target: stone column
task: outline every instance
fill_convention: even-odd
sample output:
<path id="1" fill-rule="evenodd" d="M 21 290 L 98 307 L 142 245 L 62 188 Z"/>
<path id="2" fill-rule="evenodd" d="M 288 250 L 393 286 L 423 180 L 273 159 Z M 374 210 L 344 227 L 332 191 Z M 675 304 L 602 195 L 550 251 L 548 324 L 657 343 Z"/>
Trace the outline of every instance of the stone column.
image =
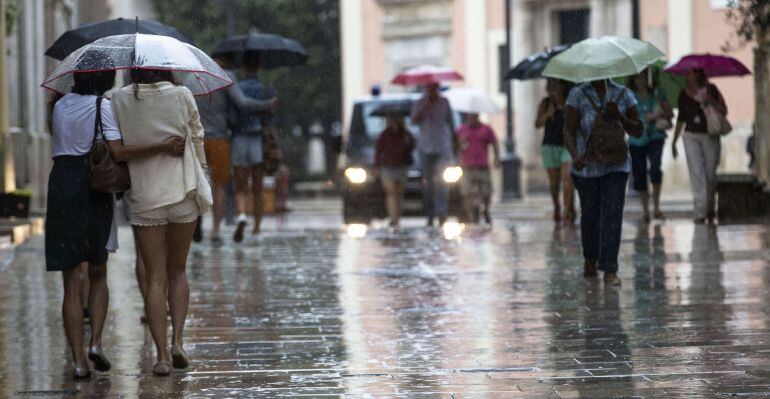
<path id="1" fill-rule="evenodd" d="M 13 156 L 13 148 L 11 144 L 11 137 L 9 129 L 9 124 L 7 100 L 6 72 L 5 67 L 6 52 L 5 43 L 5 33 L 7 28 L 5 14 L 5 0 L 0 0 L 0 147 L 2 150 L 2 163 L 0 166 L 2 170 L 0 177 L 2 180 L 2 192 L 14 191 L 15 187 L 15 178 Z"/>

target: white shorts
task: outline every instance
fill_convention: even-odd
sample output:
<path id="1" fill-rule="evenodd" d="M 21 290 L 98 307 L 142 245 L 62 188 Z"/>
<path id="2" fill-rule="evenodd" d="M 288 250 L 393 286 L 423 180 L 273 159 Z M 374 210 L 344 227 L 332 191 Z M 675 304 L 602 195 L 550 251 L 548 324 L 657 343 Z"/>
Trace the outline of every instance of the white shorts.
<path id="1" fill-rule="evenodd" d="M 129 216 L 130 224 L 136 226 L 157 226 L 171 224 L 181 224 L 190 223 L 198 219 L 201 213 L 198 204 L 194 197 L 189 196 L 182 201 L 175 204 L 168 205 L 147 211 L 135 213 L 131 212 Z"/>

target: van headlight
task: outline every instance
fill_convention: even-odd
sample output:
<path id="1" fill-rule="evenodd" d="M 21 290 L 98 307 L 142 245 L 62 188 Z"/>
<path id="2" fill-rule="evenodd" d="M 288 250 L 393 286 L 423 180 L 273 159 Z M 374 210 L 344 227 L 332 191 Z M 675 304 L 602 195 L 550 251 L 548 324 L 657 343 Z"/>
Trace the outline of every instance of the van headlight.
<path id="1" fill-rule="evenodd" d="M 462 168 L 458 166 L 452 166 L 446 168 L 443 173 L 443 178 L 446 183 L 454 183 L 458 182 L 461 178 L 463 174 Z"/>
<path id="2" fill-rule="evenodd" d="M 344 173 L 349 182 L 355 184 L 361 184 L 365 182 L 367 178 L 367 173 L 365 169 L 358 167 L 350 167 L 345 169 Z"/>

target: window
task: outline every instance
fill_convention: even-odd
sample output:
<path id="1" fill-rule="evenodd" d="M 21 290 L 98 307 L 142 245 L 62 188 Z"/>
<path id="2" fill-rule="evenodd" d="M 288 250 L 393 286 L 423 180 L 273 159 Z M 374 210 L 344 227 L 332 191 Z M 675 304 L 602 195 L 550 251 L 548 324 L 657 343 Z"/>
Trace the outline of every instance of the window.
<path id="1" fill-rule="evenodd" d="M 589 37 L 589 25 L 590 9 L 575 9 L 571 10 L 558 11 L 559 39 L 559 44 L 569 44 L 578 42 Z"/>

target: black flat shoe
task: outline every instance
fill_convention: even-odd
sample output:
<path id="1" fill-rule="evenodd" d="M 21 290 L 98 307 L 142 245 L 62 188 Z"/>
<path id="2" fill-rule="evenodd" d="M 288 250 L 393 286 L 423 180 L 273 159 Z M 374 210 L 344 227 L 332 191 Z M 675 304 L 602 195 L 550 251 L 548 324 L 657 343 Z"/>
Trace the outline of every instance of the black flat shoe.
<path id="1" fill-rule="evenodd" d="M 183 348 L 179 347 L 172 347 L 171 351 L 172 363 L 173 368 L 180 369 L 185 369 L 189 367 L 191 362 L 188 356 Z"/>
<path id="2" fill-rule="evenodd" d="M 102 351 L 101 347 L 90 347 L 88 354 L 88 359 L 94 363 L 94 367 L 97 371 L 104 372 L 111 370 L 111 364 L 105 356 Z"/>
<path id="3" fill-rule="evenodd" d="M 234 234 L 233 239 L 236 243 L 239 243 L 243 241 L 244 235 L 244 231 L 247 224 L 245 221 L 242 221 L 238 223 L 236 230 Z"/>
<path id="4" fill-rule="evenodd" d="M 78 380 L 87 379 L 91 377 L 91 370 L 86 367 L 83 368 L 79 367 L 75 367 L 73 374 L 74 379 Z"/>

